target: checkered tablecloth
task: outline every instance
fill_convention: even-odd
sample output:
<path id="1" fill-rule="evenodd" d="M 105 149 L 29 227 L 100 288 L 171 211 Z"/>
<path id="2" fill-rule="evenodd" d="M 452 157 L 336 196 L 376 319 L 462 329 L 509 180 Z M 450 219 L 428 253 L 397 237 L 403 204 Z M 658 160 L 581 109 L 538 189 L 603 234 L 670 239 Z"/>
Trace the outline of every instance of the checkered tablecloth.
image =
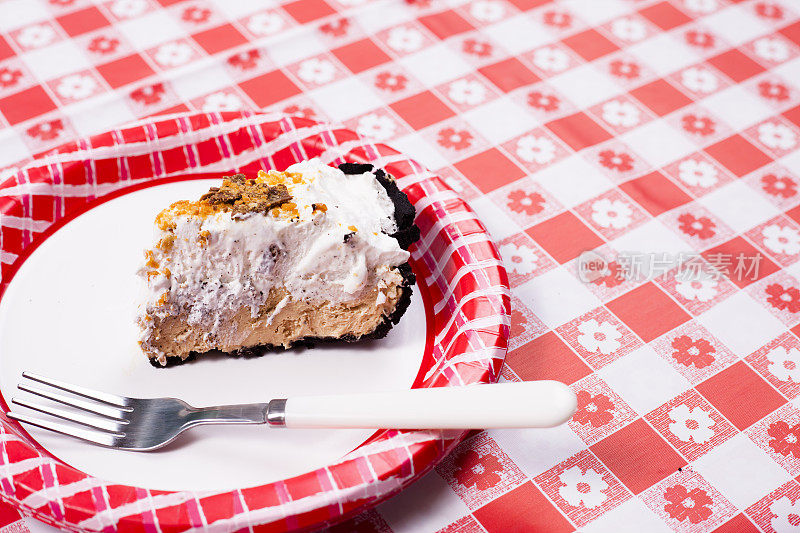
<path id="1" fill-rule="evenodd" d="M 344 531 L 448 532 L 567 531 L 790 531 L 800 525 L 800 359 L 800 2 L 747 0 L 295 0 L 287 2 L 244 0 L 0 0 L 0 170 L 73 139 L 151 115 L 191 110 L 270 109 L 340 123 L 409 154 L 439 174 L 474 207 L 497 242 L 511 277 L 513 318 L 504 380 L 558 379 L 573 386 L 580 408 L 568 425 L 550 430 L 500 430 L 476 433 L 426 477 L 396 497 L 337 529 Z M 40 528 L 4 507 L 0 519 L 12 531 Z M 15 221 L 0 219 L 0 243 Z"/>

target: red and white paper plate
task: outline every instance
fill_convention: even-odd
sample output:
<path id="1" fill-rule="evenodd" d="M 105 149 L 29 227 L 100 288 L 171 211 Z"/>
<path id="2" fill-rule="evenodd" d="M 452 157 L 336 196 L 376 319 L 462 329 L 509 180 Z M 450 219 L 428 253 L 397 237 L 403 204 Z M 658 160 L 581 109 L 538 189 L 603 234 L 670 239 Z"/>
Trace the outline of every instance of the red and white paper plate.
<path id="1" fill-rule="evenodd" d="M 188 379 L 202 382 L 212 372 L 221 382 L 247 365 L 287 364 L 287 375 L 302 374 L 306 385 L 317 380 L 347 384 L 348 366 L 368 361 L 376 377 L 358 377 L 367 389 L 384 386 L 378 365 L 408 357 L 413 369 L 406 387 L 454 386 L 496 381 L 505 355 L 509 323 L 509 290 L 497 250 L 473 212 L 436 176 L 393 149 L 366 141 L 350 130 L 292 117 L 242 113 L 216 113 L 159 117 L 63 145 L 25 165 L 0 171 L 0 384 L 3 413 L 21 367 L 131 395 L 126 379 L 164 384 Z M 415 206 L 422 237 L 412 249 L 412 266 L 417 276 L 415 306 L 383 344 L 347 359 L 339 374 L 316 370 L 320 354 L 267 356 L 260 362 L 218 359 L 164 370 L 151 369 L 141 353 L 119 356 L 116 348 L 103 360 L 97 350 L 121 336 L 114 328 L 129 326 L 129 317 L 106 311 L 98 319 L 93 298 L 120 299 L 119 292 L 104 288 L 116 276 L 133 277 L 133 272 L 119 272 L 106 279 L 98 262 L 122 255 L 129 226 L 139 225 L 135 215 L 144 203 L 155 212 L 163 207 L 162 199 L 208 187 L 202 180 L 234 171 L 254 175 L 258 169 L 280 169 L 315 156 L 328 163 L 370 162 L 392 173 Z M 429 470 L 463 438 L 465 432 L 383 430 L 363 438 L 322 467 L 269 482 L 213 489 L 186 487 L 174 491 L 141 483 L 120 482 L 111 463 L 157 462 L 173 453 L 179 466 L 182 447 L 151 455 L 101 449 L 24 429 L 0 415 L 0 497 L 41 521 L 72 531 L 121 531 L 166 532 L 199 529 L 230 531 L 260 525 L 259 531 L 299 530 L 334 523 L 392 495 Z M 193 465 L 196 471 L 224 472 L 228 460 L 239 459 L 235 430 L 227 433 L 209 433 L 185 445 L 187 449 L 224 444 L 220 452 Z M 121 237 L 86 245 L 84 236 L 92 227 Z M 252 464 L 282 461 L 265 443 L 265 453 Z M 298 447 L 315 441 L 320 433 L 295 433 Z M 256 391 L 262 402 L 274 396 L 274 383 Z M 226 384 L 205 388 L 211 402 Z M 191 483 L 176 474 L 167 485 Z M 116 379 L 100 380 L 110 369 L 117 369 Z M 131 477 L 148 469 L 128 468 Z M 91 467 L 89 457 L 106 457 Z M 46 350 L 48 343 L 59 343 L 59 350 Z M 329 361 L 337 361 L 337 353 L 325 353 Z M 271 430 L 256 425 L 267 439 Z M 85 366 L 94 357 L 96 371 Z M 149 211 L 139 218 L 153 220 Z M 264 384 L 275 376 L 263 374 Z M 90 253 L 106 254 L 93 260 Z M 172 462 L 157 468 L 167 471 Z"/>

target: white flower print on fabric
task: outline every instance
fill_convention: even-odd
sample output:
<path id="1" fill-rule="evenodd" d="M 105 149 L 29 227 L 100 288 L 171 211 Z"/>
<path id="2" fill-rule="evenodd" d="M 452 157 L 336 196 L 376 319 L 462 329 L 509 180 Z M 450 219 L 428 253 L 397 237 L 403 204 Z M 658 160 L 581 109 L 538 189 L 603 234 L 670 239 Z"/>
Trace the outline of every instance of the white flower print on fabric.
<path id="1" fill-rule="evenodd" d="M 336 68 L 332 62 L 327 60 L 316 58 L 312 58 L 304 61 L 299 65 L 298 74 L 299 78 L 308 83 L 324 84 L 333 80 L 336 74 Z"/>
<path id="2" fill-rule="evenodd" d="M 788 382 L 800 383 L 800 351 L 796 348 L 792 348 L 788 350 L 782 346 L 778 346 L 765 355 L 769 363 L 767 369 L 772 374 L 781 381 Z"/>
<path id="3" fill-rule="evenodd" d="M 713 12 L 718 6 L 717 0 L 685 0 L 685 4 L 688 9 L 696 13 L 703 13 L 705 14 Z"/>
<path id="4" fill-rule="evenodd" d="M 173 67 L 185 64 L 190 61 L 193 55 L 193 50 L 188 44 L 180 42 L 174 42 L 161 45 L 154 54 L 154 58 L 160 65 L 165 66 Z"/>
<path id="5" fill-rule="evenodd" d="M 416 29 L 401 26 L 391 29 L 387 37 L 387 43 L 393 50 L 400 52 L 412 52 L 421 48 L 424 41 L 424 37 L 422 33 Z"/>
<path id="6" fill-rule="evenodd" d="M 602 227 L 609 228 L 609 227 L 619 229 L 626 227 L 631 223 L 633 211 L 630 206 L 623 201 L 605 198 L 597 201 L 592 204 L 592 218 L 596 223 Z"/>
<path id="7" fill-rule="evenodd" d="M 496 22 L 503 18 L 505 14 L 505 8 L 502 3 L 494 0 L 479 0 L 470 5 L 470 14 L 476 19 L 483 22 Z"/>
<path id="8" fill-rule="evenodd" d="M 717 294 L 717 281 L 709 276 L 688 280 L 682 280 L 676 283 L 675 290 L 687 300 L 696 300 L 702 302 L 706 302 L 712 300 Z"/>
<path id="9" fill-rule="evenodd" d="M 72 74 L 61 79 L 56 87 L 56 91 L 61 97 L 76 100 L 85 98 L 93 94 L 98 87 L 98 83 L 91 76 L 79 74 Z"/>
<path id="10" fill-rule="evenodd" d="M 797 254 L 800 250 L 800 232 L 789 226 L 782 227 L 776 224 L 772 224 L 763 228 L 762 233 L 764 240 L 764 245 L 773 252 L 790 255 Z"/>
<path id="11" fill-rule="evenodd" d="M 759 125 L 758 130 L 759 140 L 767 147 L 775 149 L 788 150 L 794 148 L 797 143 L 796 135 L 793 130 L 784 124 L 769 122 Z"/>
<path id="12" fill-rule="evenodd" d="M 392 137 L 395 133 L 397 129 L 397 123 L 389 117 L 375 113 L 371 113 L 360 118 L 357 125 L 357 133 L 360 135 L 373 138 L 377 140 L 386 140 Z"/>
<path id="13" fill-rule="evenodd" d="M 709 70 L 702 67 L 692 67 L 685 70 L 681 73 L 681 83 L 688 89 L 695 92 L 708 94 L 716 90 L 719 86 L 719 79 Z"/>
<path id="14" fill-rule="evenodd" d="M 583 506 L 587 508 L 595 508 L 601 505 L 608 499 L 608 495 L 602 492 L 610 487 L 600 473 L 589 467 L 584 474 L 578 466 L 574 466 L 561 473 L 559 480 L 562 485 L 558 490 L 560 496 L 570 505 L 574 507 L 578 507 Z"/>
<path id="15" fill-rule="evenodd" d="M 530 247 L 523 245 L 517 245 L 513 243 L 507 243 L 500 246 L 499 249 L 504 264 L 507 269 L 517 274 L 522 275 L 530 274 L 535 270 L 537 263 L 537 258 L 535 253 Z"/>
<path id="16" fill-rule="evenodd" d="M 544 47 L 535 51 L 533 55 L 533 63 L 539 68 L 545 71 L 554 72 L 559 72 L 565 70 L 569 65 L 569 56 L 562 50 L 550 47 Z"/>
<path id="17" fill-rule="evenodd" d="M 251 16 L 246 25 L 249 31 L 256 35 L 268 35 L 276 33 L 284 27 L 284 21 L 277 13 L 263 12 Z"/>
<path id="18" fill-rule="evenodd" d="M 244 104 L 239 96 L 230 93 L 220 92 L 209 94 L 205 99 L 202 107 L 203 111 L 237 111 L 244 108 Z"/>
<path id="19" fill-rule="evenodd" d="M 770 514 L 774 515 L 770 520 L 770 524 L 776 532 L 781 533 L 794 531 L 798 530 L 796 517 L 800 516 L 800 498 L 793 503 L 788 497 L 783 496 L 772 503 L 769 507 Z"/>
<path id="20" fill-rule="evenodd" d="M 698 444 L 702 444 L 710 440 L 714 435 L 713 425 L 714 421 L 705 410 L 698 407 L 692 408 L 684 404 L 681 404 L 669 411 L 668 415 L 672 422 L 669 425 L 670 431 L 678 437 L 681 441 L 688 442 L 692 441 Z"/>
<path id="21" fill-rule="evenodd" d="M 551 140 L 544 136 L 538 137 L 530 134 L 522 137 L 517 141 L 516 148 L 516 153 L 519 158 L 527 162 L 534 162 L 540 164 L 544 164 L 552 161 L 555 157 L 556 146 Z"/>
<path id="22" fill-rule="evenodd" d="M 761 58 L 769 61 L 780 62 L 789 58 L 789 49 L 785 42 L 776 38 L 764 37 L 757 40 L 753 43 L 755 53 Z"/>
<path id="23" fill-rule="evenodd" d="M 718 170 L 710 163 L 700 160 L 688 159 L 681 162 L 678 167 L 678 175 L 681 180 L 688 185 L 708 188 L 718 183 Z"/>
<path id="24" fill-rule="evenodd" d="M 621 18 L 612 22 L 611 27 L 611 32 L 617 37 L 624 40 L 632 42 L 638 41 L 647 36 L 646 27 L 644 23 L 638 20 L 630 18 Z"/>
<path id="25" fill-rule="evenodd" d="M 48 45 L 56 39 L 56 31 L 50 26 L 46 24 L 35 25 L 29 26 L 20 31 L 17 36 L 17 41 L 26 48 L 36 48 Z"/>
<path id="26" fill-rule="evenodd" d="M 456 103 L 466 105 L 475 105 L 479 104 L 485 100 L 487 95 L 487 90 L 480 82 L 466 79 L 461 79 L 450 84 L 448 91 L 448 97 Z"/>
<path id="27" fill-rule="evenodd" d="M 599 352 L 608 355 L 617 350 L 621 345 L 619 340 L 623 334 L 610 322 L 599 322 L 593 318 L 578 325 L 577 329 L 580 333 L 577 339 L 578 343 L 591 353 Z"/>
<path id="28" fill-rule="evenodd" d="M 615 126 L 628 127 L 634 126 L 640 122 L 641 113 L 636 106 L 629 102 L 613 100 L 602 105 L 602 118 L 608 123 Z"/>
<path id="29" fill-rule="evenodd" d="M 114 15 L 119 18 L 130 18 L 135 17 L 143 13 L 147 7 L 147 2 L 144 0 L 117 0 L 110 5 L 109 8 Z"/>

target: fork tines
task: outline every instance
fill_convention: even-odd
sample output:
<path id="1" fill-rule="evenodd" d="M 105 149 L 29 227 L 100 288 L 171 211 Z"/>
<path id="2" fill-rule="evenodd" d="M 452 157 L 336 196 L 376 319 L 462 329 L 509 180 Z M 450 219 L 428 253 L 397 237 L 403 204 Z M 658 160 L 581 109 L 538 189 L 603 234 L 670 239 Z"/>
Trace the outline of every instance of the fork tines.
<path id="1" fill-rule="evenodd" d="M 7 412 L 7 417 L 42 428 L 106 446 L 113 446 L 117 440 L 125 436 L 124 428 L 128 423 L 125 415 L 133 411 L 128 398 L 77 386 L 30 373 L 24 372 L 22 376 L 24 381 L 17 385 L 20 390 L 73 408 L 80 411 L 63 409 L 41 402 L 15 397 L 11 398 L 12 403 L 64 420 L 92 428 L 87 429 L 14 411 Z M 47 386 L 47 388 L 27 384 L 27 380 Z M 63 391 L 70 394 L 64 394 L 57 391 Z"/>

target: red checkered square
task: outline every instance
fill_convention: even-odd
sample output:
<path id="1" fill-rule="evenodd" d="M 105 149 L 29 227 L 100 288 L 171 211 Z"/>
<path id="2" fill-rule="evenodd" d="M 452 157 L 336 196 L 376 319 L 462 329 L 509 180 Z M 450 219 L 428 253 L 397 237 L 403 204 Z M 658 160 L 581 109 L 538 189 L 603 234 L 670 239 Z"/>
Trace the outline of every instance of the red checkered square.
<path id="1" fill-rule="evenodd" d="M 552 2 L 552 0 L 509 0 L 510 3 L 522 11 L 528 11 L 535 8 L 548 4 Z"/>
<path id="2" fill-rule="evenodd" d="M 655 216 L 685 204 L 691 201 L 691 197 L 664 176 L 659 172 L 653 172 L 645 176 L 621 184 L 620 188 L 651 214 Z"/>
<path id="3" fill-rule="evenodd" d="M 646 420 L 674 447 L 689 461 L 693 461 L 727 440 L 738 432 L 728 421 L 694 390 L 690 390 L 673 399 L 645 416 Z"/>
<path id="4" fill-rule="evenodd" d="M 551 533 L 568 533 L 575 529 L 551 502 L 532 483 L 527 482 L 473 512 L 474 516 L 488 533 L 505 533 L 515 530 L 520 524 L 524 524 L 533 531 L 547 531 Z"/>
<path id="5" fill-rule="evenodd" d="M 298 94 L 302 91 L 280 70 L 273 71 L 239 83 L 239 87 L 243 90 L 258 107 L 266 107 Z"/>
<path id="6" fill-rule="evenodd" d="M 650 341 L 677 327 L 690 319 L 689 315 L 684 311 L 664 292 L 651 282 L 649 282 L 608 303 L 607 307 L 640 337 L 646 342 Z"/>
<path id="7" fill-rule="evenodd" d="M 287 11 L 297 22 L 304 24 L 335 13 L 337 12 L 324 0 L 296 0 L 282 5 L 283 9 Z"/>
<path id="8" fill-rule="evenodd" d="M 729 137 L 706 148 L 705 151 L 724 166 L 735 175 L 741 177 L 771 162 L 771 158 L 741 136 L 737 134 Z"/>
<path id="9" fill-rule="evenodd" d="M 247 38 L 231 24 L 225 24 L 197 33 L 192 35 L 193 39 L 209 54 L 214 54 L 244 44 L 248 42 Z"/>
<path id="10" fill-rule="evenodd" d="M 669 445 L 669 444 L 641 418 L 630 424 L 590 447 L 591 450 L 632 493 L 639 494 L 687 464 Z"/>
<path id="11" fill-rule="evenodd" d="M 732 49 L 708 59 L 707 62 L 719 70 L 737 83 L 741 82 L 765 71 L 764 67 L 737 49 Z"/>
<path id="12" fill-rule="evenodd" d="M 575 207 L 575 212 L 591 224 L 594 229 L 608 241 L 612 240 L 644 223 L 650 217 L 616 189 L 612 190 Z"/>
<path id="13" fill-rule="evenodd" d="M 69 36 L 74 37 L 109 25 L 109 21 L 97 7 L 92 6 L 82 9 L 55 18 Z"/>
<path id="14" fill-rule="evenodd" d="M 716 526 L 724 523 L 737 513 L 737 508 L 699 474 L 687 468 L 676 472 L 663 481 L 639 495 L 643 502 L 660 518 L 664 521 L 670 530 L 691 532 L 710 531 Z"/>
<path id="15" fill-rule="evenodd" d="M 762 254 L 746 240 L 741 237 L 736 237 L 722 244 L 716 246 L 703 252 L 703 257 L 713 265 L 719 265 L 719 269 L 738 287 L 742 288 L 777 271 L 779 267 L 767 257 Z M 761 257 L 757 268 L 750 271 L 738 269 L 738 258 L 752 258 L 757 256 Z M 753 264 L 751 260 L 750 265 L 745 264 L 746 268 Z"/>
<path id="16" fill-rule="evenodd" d="M 10 125 L 14 125 L 24 121 L 48 112 L 56 108 L 55 104 L 41 86 L 36 86 L 6 97 L 0 99 L 0 111 Z"/>
<path id="17" fill-rule="evenodd" d="M 233 517 L 236 513 L 236 509 L 237 505 L 234 500 L 235 496 L 229 493 L 220 494 L 199 499 L 198 502 L 208 524 L 210 524 L 217 521 Z"/>
<path id="18" fill-rule="evenodd" d="M 759 533 L 759 530 L 755 526 L 745 515 L 740 513 L 735 516 L 714 530 L 714 533 Z"/>
<path id="19" fill-rule="evenodd" d="M 537 82 L 541 79 L 516 58 L 511 58 L 477 69 L 482 74 L 501 90 L 506 93 L 523 86 L 529 85 Z"/>
<path id="20" fill-rule="evenodd" d="M 800 412 L 789 403 L 751 427 L 746 432 L 753 442 L 794 477 L 800 475 Z"/>
<path id="21" fill-rule="evenodd" d="M 429 30 L 440 39 L 444 39 L 474 29 L 474 26 L 471 24 L 454 10 L 448 10 L 437 13 L 423 16 L 419 18 L 419 22 L 423 24 Z"/>
<path id="22" fill-rule="evenodd" d="M 571 388 L 577 393 L 577 409 L 575 414 L 568 423 L 569 427 L 588 445 L 606 437 L 637 418 L 637 413 L 596 374 L 593 374 L 573 384 Z"/>
<path id="23" fill-rule="evenodd" d="M 582 359 L 573 352 L 554 332 L 550 331 L 538 337 L 517 349 L 509 352 L 506 358 L 506 363 L 523 381 L 545 380 L 549 379 L 571 384 L 590 374 L 591 370 Z"/>
<path id="24" fill-rule="evenodd" d="M 97 66 L 97 70 L 109 85 L 115 89 L 151 75 L 155 72 L 152 69 L 142 57 L 138 54 L 135 54 L 107 63 Z"/>
<path id="25" fill-rule="evenodd" d="M 611 138 L 610 133 L 603 128 L 584 113 L 577 113 L 547 123 L 546 126 L 556 135 L 568 145 L 576 151 L 599 143 L 607 140 Z"/>
<path id="26" fill-rule="evenodd" d="M 619 50 L 619 47 L 607 38 L 597 31 L 593 29 L 589 29 L 566 38 L 562 42 L 585 60 L 592 61 L 598 58 L 613 52 Z"/>
<path id="27" fill-rule="evenodd" d="M 784 112 L 782 116 L 800 128 L 800 104 Z"/>
<path id="28" fill-rule="evenodd" d="M 800 47 L 800 21 L 798 21 L 788 25 L 778 31 L 782 34 L 782 35 L 793 42 Z"/>
<path id="29" fill-rule="evenodd" d="M 484 432 L 463 442 L 450 454 L 434 468 L 471 509 L 476 509 L 525 482 L 526 477 L 513 461 L 505 454 L 496 442 Z"/>
<path id="30" fill-rule="evenodd" d="M 796 529 L 797 517 L 800 510 L 800 485 L 793 480 L 782 485 L 752 505 L 745 509 L 745 513 L 762 531 L 770 533 L 780 533 Z"/>
<path id="31" fill-rule="evenodd" d="M 448 118 L 454 116 L 454 112 L 434 94 L 428 90 L 424 92 L 404 99 L 389 105 L 393 110 L 414 129 L 418 130 Z"/>
<path id="32" fill-rule="evenodd" d="M 797 325 L 800 315 L 800 282 L 784 270 L 776 273 L 749 286 L 747 291 L 755 300 L 759 302 L 774 316 L 790 327 Z"/>
<path id="33" fill-rule="evenodd" d="M 518 233 L 500 241 L 498 247 L 509 277 L 509 283 L 511 287 L 515 287 L 546 272 L 557 265 L 524 233 Z"/>
<path id="34" fill-rule="evenodd" d="M 543 491 L 575 525 L 581 527 L 629 499 L 631 495 L 613 475 L 588 450 L 584 450 L 538 476 L 534 480 Z"/>
<path id="35" fill-rule="evenodd" d="M 740 361 L 696 386 L 697 390 L 732 423 L 742 431 L 779 407 L 786 403 L 785 399 L 764 380 L 744 363 Z"/>
<path id="36" fill-rule="evenodd" d="M 573 214 L 569 212 L 565 212 L 559 215 L 526 230 L 529 235 L 547 252 L 559 263 L 564 263 L 576 257 L 585 251 L 594 249 L 603 244 L 603 240 Z"/>
<path id="37" fill-rule="evenodd" d="M 525 175 L 525 171 L 517 166 L 497 149 L 493 148 L 459 162 L 454 165 L 462 174 L 485 193 L 517 180 Z"/>
<path id="38" fill-rule="evenodd" d="M 333 49 L 332 52 L 344 65 L 354 73 L 358 73 L 390 61 L 391 59 L 375 42 L 368 38 L 366 38 L 341 47 Z"/>
<path id="39" fill-rule="evenodd" d="M 745 358 L 745 361 L 776 388 L 787 398 L 792 399 L 800 396 L 800 340 L 795 336 L 789 333 L 785 333 Z"/>
<path id="40" fill-rule="evenodd" d="M 0 61 L 4 60 L 11 57 L 15 56 L 15 52 L 8 43 L 6 39 L 0 34 Z"/>
<path id="41" fill-rule="evenodd" d="M 663 1 L 639 10 L 639 13 L 662 30 L 669 30 L 692 21 L 693 19 L 666 1 Z"/>
<path id="42" fill-rule="evenodd" d="M 692 103 L 692 100 L 664 79 L 660 79 L 649 83 L 631 91 L 630 94 L 633 96 L 658 116 L 664 116 Z"/>
<path id="43" fill-rule="evenodd" d="M 559 327 L 555 331 L 586 361 L 596 370 L 628 354 L 642 345 L 641 341 L 623 324 L 604 307 L 600 307 Z"/>

